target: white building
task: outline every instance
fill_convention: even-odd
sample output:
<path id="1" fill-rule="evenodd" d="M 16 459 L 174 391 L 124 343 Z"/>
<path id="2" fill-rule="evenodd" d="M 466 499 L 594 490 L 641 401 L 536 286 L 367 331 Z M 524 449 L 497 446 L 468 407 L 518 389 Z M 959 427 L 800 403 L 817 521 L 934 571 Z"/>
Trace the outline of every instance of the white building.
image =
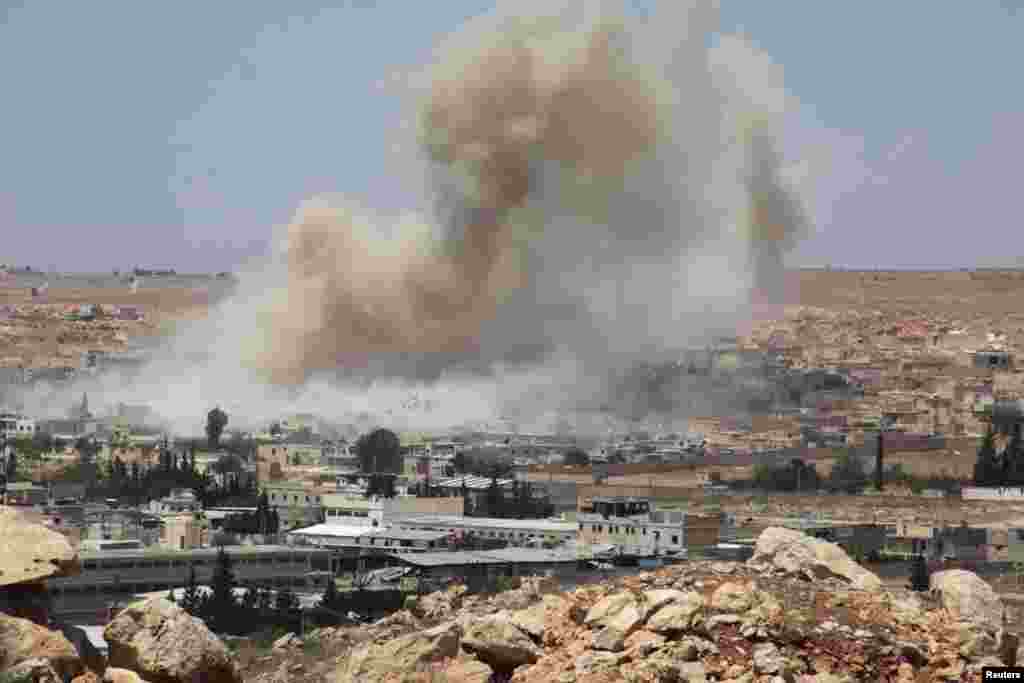
<path id="1" fill-rule="evenodd" d="M 30 438 L 35 435 L 37 428 L 36 421 L 16 413 L 0 413 L 0 436 L 8 439 L 25 438 Z"/>

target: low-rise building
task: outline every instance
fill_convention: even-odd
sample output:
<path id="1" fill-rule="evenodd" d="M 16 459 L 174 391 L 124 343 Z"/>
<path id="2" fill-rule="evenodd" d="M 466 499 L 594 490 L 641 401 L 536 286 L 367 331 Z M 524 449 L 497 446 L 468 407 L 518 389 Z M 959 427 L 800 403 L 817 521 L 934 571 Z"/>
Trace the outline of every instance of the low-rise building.
<path id="1" fill-rule="evenodd" d="M 329 491 L 303 482 L 286 481 L 263 484 L 263 490 L 267 495 L 269 507 L 278 513 L 281 531 L 320 523 L 324 520 L 323 505 L 323 496 Z"/>
<path id="2" fill-rule="evenodd" d="M 31 482 L 12 482 L 7 484 L 5 496 L 5 504 L 10 505 L 22 505 L 26 506 L 45 505 L 49 499 L 49 493 L 46 487 L 37 485 Z"/>
<path id="3" fill-rule="evenodd" d="M 498 540 L 517 545 L 544 543 L 553 545 L 575 540 L 577 528 L 576 523 L 545 519 L 515 519 L 472 517 L 462 517 L 447 515 L 423 515 L 396 519 L 393 526 L 401 529 L 438 531 L 450 534 L 459 539 L 471 535 L 477 538 Z"/>

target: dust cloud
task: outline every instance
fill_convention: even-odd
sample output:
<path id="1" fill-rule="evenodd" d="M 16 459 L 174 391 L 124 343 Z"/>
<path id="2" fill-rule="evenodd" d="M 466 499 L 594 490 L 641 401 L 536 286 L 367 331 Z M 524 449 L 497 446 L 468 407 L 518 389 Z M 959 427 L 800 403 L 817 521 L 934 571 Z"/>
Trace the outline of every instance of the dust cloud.
<path id="1" fill-rule="evenodd" d="M 422 169 L 424 208 L 372 210 L 353 197 L 316 196 L 299 207 L 272 259 L 243 275 L 237 293 L 201 324 L 190 327 L 138 376 L 98 378 L 95 388 L 109 399 L 150 403 L 179 429 L 201 431 L 201 417 L 212 403 L 260 427 L 286 411 L 312 411 L 337 420 L 363 419 L 416 430 L 470 425 L 541 430 L 568 419 L 580 431 L 603 431 L 654 415 L 667 424 L 730 399 L 691 379 L 673 381 L 653 400 L 644 389 L 624 389 L 635 364 L 675 361 L 683 349 L 732 333 L 751 313 L 751 300 L 777 301 L 786 254 L 807 229 L 802 200 L 787 178 L 777 139 L 782 117 L 796 105 L 784 89 L 780 67 L 740 36 L 719 35 L 714 2 L 672 2 L 646 19 L 632 18 L 604 3 L 549 3 L 528 12 L 517 2 L 471 21 L 441 42 L 429 63 L 404 81 L 415 107 L 415 140 L 401 166 Z"/>

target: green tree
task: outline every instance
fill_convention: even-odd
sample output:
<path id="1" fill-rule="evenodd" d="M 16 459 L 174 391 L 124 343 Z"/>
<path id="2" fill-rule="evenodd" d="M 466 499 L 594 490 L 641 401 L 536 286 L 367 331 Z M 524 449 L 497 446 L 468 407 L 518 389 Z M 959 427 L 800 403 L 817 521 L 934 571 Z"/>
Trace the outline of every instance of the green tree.
<path id="1" fill-rule="evenodd" d="M 930 573 L 925 559 L 923 555 L 919 554 L 915 556 L 910 579 L 909 589 L 918 592 L 926 592 L 930 590 Z"/>
<path id="2" fill-rule="evenodd" d="M 207 414 L 206 431 L 208 445 L 211 449 L 215 449 L 219 447 L 219 443 L 225 427 L 228 423 L 228 415 L 217 406 Z"/>
<path id="3" fill-rule="evenodd" d="M 190 564 L 189 572 L 186 584 L 182 596 L 180 605 L 185 611 L 194 616 L 199 616 L 200 610 L 202 603 L 201 594 L 199 590 L 195 568 L 195 564 Z"/>
<path id="4" fill-rule="evenodd" d="M 275 609 L 281 617 L 288 619 L 294 618 L 297 614 L 300 608 L 300 603 L 298 598 L 295 593 L 290 590 L 291 589 L 286 587 L 277 591 L 275 602 Z"/>
<path id="5" fill-rule="evenodd" d="M 362 472 L 367 473 L 379 473 L 402 474 L 402 462 L 400 442 L 398 436 L 393 432 L 387 429 L 379 428 L 359 438 L 355 448 Z"/>
<path id="6" fill-rule="evenodd" d="M 335 577 L 332 575 L 327 577 L 325 589 L 323 594 L 317 606 L 331 610 L 339 610 L 341 603 L 341 596 L 337 588 Z"/>
<path id="7" fill-rule="evenodd" d="M 993 433 L 991 427 L 987 432 L 978 451 L 976 463 L 974 467 L 974 483 L 979 486 L 993 486 L 1001 484 L 1001 468 L 996 453 Z"/>
<path id="8" fill-rule="evenodd" d="M 846 451 L 837 459 L 829 476 L 829 488 L 850 493 L 857 493 L 865 487 L 868 481 L 868 477 L 863 464 L 859 458 L 851 451 Z"/>
<path id="9" fill-rule="evenodd" d="M 576 466 L 586 466 L 590 464 L 590 459 L 586 452 L 579 448 L 570 448 L 564 455 L 564 464 Z"/>
<path id="10" fill-rule="evenodd" d="M 206 606 L 206 611 L 210 628 L 216 632 L 231 632 L 237 629 L 238 604 L 234 592 L 236 581 L 233 569 L 233 563 L 222 544 L 216 558 L 216 565 L 212 576 L 210 599 Z"/>

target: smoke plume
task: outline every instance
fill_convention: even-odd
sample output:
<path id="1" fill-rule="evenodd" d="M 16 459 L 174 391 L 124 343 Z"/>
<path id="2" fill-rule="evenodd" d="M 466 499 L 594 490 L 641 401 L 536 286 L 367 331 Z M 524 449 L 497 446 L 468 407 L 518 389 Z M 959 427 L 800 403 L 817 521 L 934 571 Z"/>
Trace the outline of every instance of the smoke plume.
<path id="1" fill-rule="evenodd" d="M 571 3 L 530 13 L 500 10 L 470 22 L 440 45 L 431 63 L 407 83 L 416 103 L 416 143 L 404 165 L 423 169 L 422 185 L 429 202 L 422 210 L 384 219 L 353 198 L 324 196 L 300 206 L 273 262 L 244 278 L 239 294 L 220 308 L 203 330 L 177 341 L 170 355 L 133 380 L 131 395 L 160 386 L 164 399 L 178 391 L 182 404 L 219 403 L 261 421 L 283 407 L 379 416 L 381 421 L 419 427 L 505 418 L 534 429 L 572 415 L 579 429 L 603 429 L 610 419 L 635 419 L 653 411 L 676 417 L 710 408 L 711 388 L 677 380 L 668 388 L 669 400 L 651 400 L 643 390 L 621 388 L 636 362 L 677 360 L 682 349 L 731 332 L 750 314 L 750 298 L 778 300 L 785 255 L 805 230 L 803 205 L 786 179 L 776 137 L 782 118 L 793 106 L 777 66 L 740 36 L 716 36 L 716 10 L 712 2 L 674 2 L 645 21 L 609 11 L 607 5 Z M 216 359 L 182 370 L 180 349 L 189 342 Z"/>

